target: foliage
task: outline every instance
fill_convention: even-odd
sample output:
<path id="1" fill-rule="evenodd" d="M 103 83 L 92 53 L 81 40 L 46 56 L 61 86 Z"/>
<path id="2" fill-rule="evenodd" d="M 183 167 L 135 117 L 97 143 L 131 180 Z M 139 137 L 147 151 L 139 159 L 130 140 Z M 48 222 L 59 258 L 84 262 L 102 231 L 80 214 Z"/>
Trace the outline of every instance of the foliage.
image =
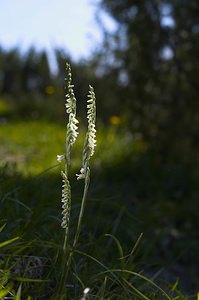
<path id="1" fill-rule="evenodd" d="M 85 212 L 85 221 L 83 225 L 78 247 L 74 253 L 67 285 L 71 299 L 79 299 L 83 295 L 89 299 L 109 299 L 113 298 L 130 299 L 162 299 L 165 295 L 158 287 L 162 287 L 171 300 L 195 298 L 182 295 L 197 293 L 198 275 L 198 197 L 199 193 L 198 150 L 198 86 L 196 82 L 198 75 L 198 5 L 196 0 L 187 1 L 152 1 L 102 0 L 99 7 L 112 17 L 119 28 L 115 33 L 104 32 L 104 44 L 90 59 L 89 63 L 85 61 L 75 63 L 64 50 L 56 49 L 55 56 L 58 68 L 56 73 L 51 73 L 47 55 L 44 51 L 38 52 L 33 48 L 23 55 L 18 49 L 5 50 L 0 48 L 0 137 L 1 141 L 0 194 L 0 225 L 8 224 L 1 233 L 1 244 L 0 269 L 5 271 L 0 278 L 0 295 L 13 292 L 13 297 L 28 299 L 29 295 L 45 299 L 54 294 L 61 275 L 59 258 L 61 234 L 60 230 L 61 214 L 57 196 L 60 190 L 59 178 L 57 174 L 58 165 L 55 160 L 55 153 L 64 153 L 64 94 L 65 60 L 72 64 L 76 96 L 80 101 L 76 116 L 85 115 L 84 100 L 86 96 L 88 82 L 95 86 L 95 90 L 98 96 L 98 147 L 93 164 L 89 206 Z M 70 238 L 75 235 L 75 227 L 81 202 L 80 198 L 82 186 L 71 180 L 75 197 L 71 207 L 72 212 Z M 81 164 L 80 155 L 83 144 L 82 134 L 86 131 L 82 127 L 82 131 L 74 147 L 71 175 L 77 173 Z M 27 272 L 20 272 L 13 279 L 13 270 L 20 269 L 22 264 Z M 91 288 L 88 294 L 83 293 L 87 287 Z M 10 285 L 6 285 L 9 276 Z M 14 241 L 19 236 L 21 241 Z M 145 234 L 139 238 L 141 232 Z"/>
<path id="2" fill-rule="evenodd" d="M 87 91 L 85 87 L 89 83 L 94 86 L 98 97 L 98 118 L 107 124 L 108 119 L 113 115 L 120 116 L 125 124 L 134 133 L 141 134 L 143 138 L 148 144 L 149 149 L 166 160 L 182 163 L 186 163 L 198 166 L 198 134 L 197 129 L 199 125 L 198 112 L 198 85 L 196 81 L 199 69 L 197 55 L 199 46 L 197 17 L 198 13 L 198 4 L 196 0 L 176 1 L 167 0 L 161 1 L 127 1 L 101 0 L 98 9 L 99 14 L 102 10 L 111 16 L 119 29 L 112 33 L 104 31 L 104 42 L 88 61 L 74 62 L 70 56 L 62 49 L 55 49 L 55 63 L 58 72 L 52 74 L 46 51 L 36 51 L 33 47 L 23 54 L 17 49 L 5 50 L 0 48 L 0 95 L 8 102 L 14 103 L 15 116 L 26 118 L 38 118 L 45 115 L 51 120 L 59 119 L 63 123 L 64 116 L 62 108 L 64 96 L 63 90 L 65 73 L 65 60 L 72 64 L 75 93 L 80 102 L 78 114 L 85 114 L 85 108 L 82 100 L 86 97 Z M 7 111 L 6 115 L 12 115 Z"/>
<path id="3" fill-rule="evenodd" d="M 149 143 L 151 149 L 166 159 L 182 161 L 191 163 L 198 163 L 198 134 L 199 120 L 198 116 L 199 102 L 197 101 L 199 90 L 196 79 L 199 75 L 199 67 L 197 58 L 199 46 L 199 41 L 197 17 L 199 10 L 198 2 L 194 0 L 181 1 L 177 0 L 173 1 L 139 1 L 135 0 L 131 1 L 125 0 L 121 1 L 107 0 L 100 1 L 100 7 L 113 18 L 117 25 L 118 30 L 113 33 L 106 32 L 103 48 L 99 52 L 98 69 L 102 71 L 111 88 L 111 98 L 114 102 L 114 106 L 110 102 L 110 107 L 127 114 L 128 124 L 134 132 L 139 132 Z"/>
<path id="4" fill-rule="evenodd" d="M 139 235 L 143 232 L 142 244 L 136 250 L 128 268 L 149 278 L 154 277 L 159 286 L 165 286 L 164 281 L 174 283 L 177 277 L 181 279 L 176 290 L 184 290 L 191 294 L 197 287 L 197 252 L 198 247 L 197 234 L 198 223 L 197 210 L 198 181 L 197 174 L 191 174 L 189 169 L 183 170 L 181 166 L 162 165 L 157 159 L 147 156 L 147 147 L 139 137 L 133 136 L 128 132 L 124 132 L 115 125 L 108 129 L 101 127 L 98 133 L 98 145 L 92 169 L 91 188 L 89 195 L 90 200 L 85 213 L 85 218 L 80 239 L 78 250 L 84 253 L 76 253 L 72 267 L 80 274 L 85 287 L 93 288 L 92 293 L 105 291 L 105 299 L 111 293 L 121 293 L 121 289 L 113 288 L 117 282 L 113 274 L 100 274 L 96 279 L 96 274 L 106 270 L 85 254 L 92 256 L 102 263 L 109 269 L 117 269 L 121 267 L 118 253 L 111 238 L 103 236 L 108 233 L 117 237 L 120 241 L 125 256 L 129 254 Z M 55 153 L 63 153 L 64 136 L 65 128 L 52 123 L 35 121 L 21 124 L 15 123 L 4 125 L 4 129 L 1 133 L 2 146 L 5 150 L 3 159 L 11 162 L 1 167 L 1 208 L 0 217 L 2 224 L 7 223 L 6 229 L 1 234 L 4 239 L 11 239 L 17 236 L 22 237 L 22 242 L 27 241 L 23 247 L 19 246 L 21 256 L 38 256 L 44 265 L 42 278 L 48 278 L 55 282 L 59 278 L 53 276 L 56 263 L 56 257 L 62 237 L 60 227 L 61 218 L 60 205 L 58 200 L 61 186 Z M 82 186 L 72 180 L 74 200 L 72 204 L 71 237 L 74 236 L 76 222 L 80 205 L 80 197 Z M 81 163 L 80 158 L 84 134 L 80 134 L 74 146 L 71 178 L 75 176 Z M 6 156 L 6 149 L 18 153 L 23 152 L 25 164 L 22 160 L 17 160 L 17 166 L 12 165 L 13 160 Z M 54 284 L 40 283 L 42 294 L 46 289 L 52 293 Z M 81 295 L 83 288 L 77 284 L 75 291 Z M 27 295 L 31 288 L 23 285 L 22 289 Z M 43 171 L 50 165 L 55 166 L 50 170 Z M 138 279 L 135 283 L 138 288 L 141 283 Z M 10 134 L 9 144 L 5 137 Z M 186 200 L 191 198 L 192 207 Z M 42 138 L 45 132 L 46 136 L 45 142 Z M 74 279 L 70 277 L 69 282 L 73 283 Z M 30 151 L 33 146 L 34 154 Z M 153 300 L 153 291 L 150 296 Z M 100 285 L 97 278 L 101 279 Z"/>
<path id="5" fill-rule="evenodd" d="M 0 47 L 0 94 L 1 100 L 11 106 L 12 106 L 12 110 L 6 111 L 0 110 L 0 117 L 8 119 L 31 119 L 36 119 L 41 118 L 44 116 L 50 120 L 60 120 L 62 124 L 65 117 L 63 108 L 64 100 L 64 86 L 65 70 L 64 66 L 66 61 L 70 62 L 73 68 L 73 76 L 75 84 L 75 93 L 80 100 L 79 111 L 81 114 L 85 112 L 84 104 L 82 100 L 86 97 L 87 93 L 86 87 L 90 82 L 92 85 L 96 78 L 94 70 L 88 66 L 88 62 L 76 63 L 72 61 L 68 54 L 64 51 L 56 48 L 54 52 L 55 60 L 55 66 L 57 66 L 57 71 L 52 72 L 51 67 L 47 53 L 44 51 L 37 51 L 33 48 L 29 49 L 27 52 L 23 53 L 18 49 L 5 50 Z"/>

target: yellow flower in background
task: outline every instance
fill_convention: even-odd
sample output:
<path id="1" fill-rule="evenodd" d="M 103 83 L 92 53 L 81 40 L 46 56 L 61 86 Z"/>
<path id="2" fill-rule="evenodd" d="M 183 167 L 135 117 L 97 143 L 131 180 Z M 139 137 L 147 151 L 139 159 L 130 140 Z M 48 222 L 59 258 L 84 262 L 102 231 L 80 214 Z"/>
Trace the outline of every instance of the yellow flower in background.
<path id="1" fill-rule="evenodd" d="M 45 90 L 46 94 L 50 95 L 55 93 L 55 88 L 52 86 L 46 86 Z"/>
<path id="2" fill-rule="evenodd" d="M 121 118 L 118 116 L 114 115 L 110 117 L 109 120 L 110 124 L 113 125 L 119 125 L 121 122 Z"/>

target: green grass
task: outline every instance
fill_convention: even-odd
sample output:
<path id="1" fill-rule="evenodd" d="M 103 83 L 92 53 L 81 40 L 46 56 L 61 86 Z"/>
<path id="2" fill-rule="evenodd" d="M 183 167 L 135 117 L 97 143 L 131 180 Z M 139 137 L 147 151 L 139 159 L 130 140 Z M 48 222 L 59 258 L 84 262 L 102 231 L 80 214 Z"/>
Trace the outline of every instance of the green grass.
<path id="1" fill-rule="evenodd" d="M 55 123 L 49 122 L 42 120 L 44 121 L 14 122 L 2 124 L 0 134 L 1 146 L 0 151 L 1 163 L 9 162 L 17 164 L 18 171 L 22 173 L 23 176 L 36 175 L 52 166 L 57 165 L 56 156 L 58 154 L 64 153 L 65 137 L 66 127 Z M 123 133 L 119 133 L 114 126 L 107 129 L 102 127 L 97 136 L 98 141 L 94 163 L 95 168 L 110 168 L 114 165 L 121 162 L 124 158 L 129 157 L 133 154 L 133 160 L 137 154 L 140 154 L 145 151 L 146 146 L 142 140 L 138 138 L 134 138 L 130 132 Z M 81 160 L 81 149 L 83 145 L 84 136 L 85 132 L 82 132 L 74 147 L 73 160 L 73 168 L 78 170 Z"/>
<path id="2" fill-rule="evenodd" d="M 0 152 L 1 158 L 3 158 L 2 162 L 15 162 L 19 171 L 25 176 L 31 175 L 35 175 L 45 170 L 50 166 L 57 164 L 56 159 L 56 153 L 63 152 L 64 139 L 65 133 L 65 128 L 60 126 L 56 124 L 51 124 L 43 121 L 39 122 L 33 121 L 28 122 L 12 123 L 1 125 L 1 131 L 0 135 L 1 141 L 1 148 Z"/>
<path id="3" fill-rule="evenodd" d="M 166 299 L 160 291 L 141 276 L 145 276 L 149 279 L 154 277 L 157 284 L 169 293 L 171 299 L 195 299 L 181 295 L 180 290 L 187 294 L 194 294 L 197 290 L 198 241 L 197 236 L 198 215 L 197 202 L 198 197 L 197 182 L 197 176 L 190 178 L 191 174 L 184 166 L 162 164 L 154 157 L 148 155 L 147 146 L 141 138 L 134 136 L 126 130 L 120 129 L 116 126 L 105 128 L 100 126 L 97 137 L 98 143 L 95 157 L 92 161 L 90 194 L 83 222 L 83 228 L 78 248 L 73 263 L 73 272 L 70 276 L 68 285 L 71 292 L 71 299 L 80 299 L 84 287 L 90 286 L 91 290 L 89 299 L 146 299 L 136 293 L 136 288 L 150 299 Z M 0 225 L 7 224 L 1 234 L 1 242 L 19 237 L 18 241 L 4 247 L 2 253 L 8 258 L 1 265 L 0 269 L 9 269 L 14 263 L 14 256 L 37 256 L 42 261 L 43 271 L 42 279 L 49 279 L 49 282 L 28 282 L 22 283 L 22 291 L 26 297 L 30 294 L 34 296 L 36 287 L 41 295 L 49 290 L 52 294 L 58 278 L 56 267 L 60 262 L 56 259 L 62 237 L 60 225 L 61 213 L 61 200 L 60 168 L 56 160 L 56 155 L 64 153 L 65 135 L 65 126 L 40 120 L 25 122 L 10 122 L 2 124 L 0 130 L 0 137 L 1 143 L 0 154 L 1 160 Z M 75 180 L 75 175 L 81 165 L 81 151 L 85 132 L 81 132 L 73 152 L 72 173 L 71 177 L 74 199 L 72 205 L 71 236 L 74 234 L 83 186 Z M 120 258 L 129 254 L 134 246 L 142 231 L 144 233 L 141 241 L 130 260 Z M 14 286 L 19 287 L 16 277 L 13 282 Z M 175 286 L 175 282 L 180 277 L 180 284 Z M 109 236 L 104 236 L 109 233 L 118 239 Z"/>

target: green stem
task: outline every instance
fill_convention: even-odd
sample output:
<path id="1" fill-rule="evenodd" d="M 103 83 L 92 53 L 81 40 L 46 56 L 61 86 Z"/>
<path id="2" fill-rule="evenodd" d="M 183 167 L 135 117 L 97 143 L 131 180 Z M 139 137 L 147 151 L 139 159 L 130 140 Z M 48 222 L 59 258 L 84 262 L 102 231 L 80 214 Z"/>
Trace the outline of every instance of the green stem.
<path id="1" fill-rule="evenodd" d="M 84 191 L 82 200 L 81 205 L 81 207 L 79 215 L 77 228 L 73 244 L 73 251 L 76 246 L 78 241 L 81 229 L 82 221 L 84 213 L 85 205 L 87 197 L 89 184 L 90 182 L 90 170 L 88 166 L 86 173 L 85 178 L 85 180 Z"/>
<path id="2" fill-rule="evenodd" d="M 89 184 L 90 182 L 90 170 L 88 166 L 85 179 L 84 191 L 82 200 L 81 205 L 81 207 L 79 215 L 77 227 L 75 236 L 72 248 L 70 252 L 69 257 L 67 263 L 65 274 L 65 278 L 67 278 L 70 267 L 73 254 L 78 242 L 81 229 L 82 221 L 84 213 L 85 205 L 87 197 Z"/>
<path id="3" fill-rule="evenodd" d="M 68 224 L 65 229 L 64 239 L 63 248 L 63 252 L 64 256 L 66 255 L 67 245 L 68 239 L 69 227 L 70 215 L 71 203 L 69 203 L 69 211 Z M 68 169 L 70 165 L 70 159 L 66 156 L 68 156 L 68 152 L 66 155 L 65 170 L 65 175 L 68 176 Z M 70 196 L 68 200 L 71 202 L 71 188 L 70 191 Z"/>
<path id="4" fill-rule="evenodd" d="M 65 229 L 63 246 L 61 254 L 61 276 L 60 281 L 58 287 L 57 297 L 59 297 L 55 299 L 60 299 L 61 296 L 64 295 L 64 289 L 65 289 L 64 285 L 66 281 L 68 273 L 67 270 L 68 259 L 67 258 L 68 238 L 69 228 L 69 224 L 70 216 L 69 217 L 68 223 Z M 68 173 L 68 165 L 66 160 L 65 167 L 65 174 L 67 177 Z M 71 202 L 71 192 L 68 200 Z M 70 203 L 69 202 L 69 207 L 71 207 Z M 70 212 L 68 213 L 70 214 Z"/>

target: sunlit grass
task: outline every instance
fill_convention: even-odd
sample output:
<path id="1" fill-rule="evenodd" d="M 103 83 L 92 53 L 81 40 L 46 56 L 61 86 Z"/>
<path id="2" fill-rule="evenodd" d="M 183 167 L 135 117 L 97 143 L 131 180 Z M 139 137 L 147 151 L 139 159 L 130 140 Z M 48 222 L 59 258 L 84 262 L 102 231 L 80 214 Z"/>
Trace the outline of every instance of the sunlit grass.
<path id="1" fill-rule="evenodd" d="M 15 162 L 19 171 L 23 173 L 24 176 L 38 174 L 53 165 L 57 164 L 56 159 L 56 153 L 62 153 L 63 151 L 65 128 L 58 125 L 59 124 L 54 124 L 43 121 L 32 121 L 26 122 L 9 123 L 1 125 L 0 138 L 1 142 L 0 154 L 3 162 Z"/>
<path id="2" fill-rule="evenodd" d="M 50 122 L 38 120 L 36 121 L 16 122 L 6 123 L 1 125 L 0 138 L 1 142 L 0 151 L 1 162 L 7 162 L 16 163 L 18 171 L 22 172 L 23 176 L 32 175 L 36 175 L 54 165 L 57 165 L 56 157 L 56 153 L 64 153 L 65 134 L 66 126 Z M 142 153 L 145 149 L 146 145 L 144 143 L 139 137 L 133 136 L 130 132 L 120 133 L 116 127 L 112 126 L 105 128 L 101 126 L 98 130 L 98 146 L 96 152 L 96 157 L 94 163 L 95 167 L 103 168 L 103 166 L 110 166 L 121 161 L 124 157 L 129 156 L 133 153 L 134 155 Z M 74 147 L 73 159 L 73 163 L 72 167 L 76 170 L 80 167 L 81 157 L 81 150 L 84 138 L 84 134 L 83 131 Z"/>

